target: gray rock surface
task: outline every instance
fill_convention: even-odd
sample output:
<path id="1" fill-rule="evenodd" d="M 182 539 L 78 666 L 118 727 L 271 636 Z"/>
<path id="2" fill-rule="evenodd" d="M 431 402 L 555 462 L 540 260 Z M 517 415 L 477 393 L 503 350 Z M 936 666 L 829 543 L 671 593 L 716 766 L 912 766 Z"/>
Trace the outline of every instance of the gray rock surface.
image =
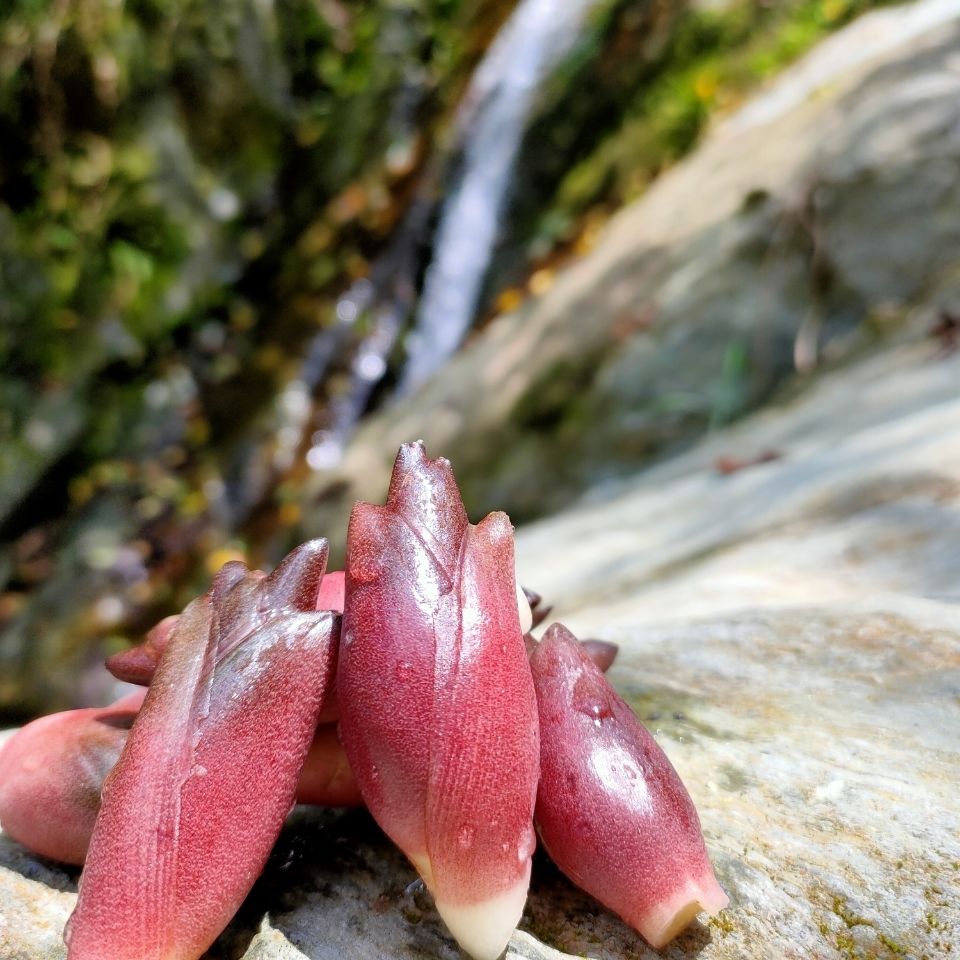
<path id="1" fill-rule="evenodd" d="M 784 407 L 755 416 L 629 482 L 596 491 L 593 501 L 518 532 L 519 575 L 556 602 L 555 616 L 586 636 L 602 636 L 622 644 L 611 679 L 657 736 L 691 790 L 730 908 L 717 919 L 696 924 L 662 954 L 674 960 L 765 960 L 769 958 L 941 958 L 960 950 L 960 849 L 956 787 L 960 750 L 960 352 L 944 357 L 933 344 L 898 346 L 820 380 L 816 388 Z M 291 819 L 261 880 L 209 957 L 255 960 L 408 960 L 459 957 L 408 866 L 361 811 L 346 814 L 300 809 Z M 514 960 L 622 960 L 657 956 L 637 936 L 538 857 L 528 909 L 507 955 Z M 9 838 L 0 837 L 0 960 L 62 958 L 59 935 L 74 898 L 76 874 L 33 859 Z M 749 459 L 772 452 L 779 458 L 724 474 L 716 469 L 718 457 Z"/>
<path id="2" fill-rule="evenodd" d="M 468 505 L 479 514 L 500 507 L 519 520 L 548 515 L 603 479 L 619 476 L 764 402 L 796 370 L 851 356 L 893 330 L 927 328 L 956 294 L 960 265 L 960 1 L 925 0 L 867 15 L 831 38 L 736 115 L 721 124 L 697 151 L 655 182 L 643 197 L 613 218 L 592 254 L 566 268 L 542 297 L 495 321 L 420 393 L 370 419 L 359 432 L 336 472 L 316 474 L 305 495 L 305 533 L 336 537 L 352 500 L 378 498 L 398 444 L 418 436 L 456 462 Z"/>

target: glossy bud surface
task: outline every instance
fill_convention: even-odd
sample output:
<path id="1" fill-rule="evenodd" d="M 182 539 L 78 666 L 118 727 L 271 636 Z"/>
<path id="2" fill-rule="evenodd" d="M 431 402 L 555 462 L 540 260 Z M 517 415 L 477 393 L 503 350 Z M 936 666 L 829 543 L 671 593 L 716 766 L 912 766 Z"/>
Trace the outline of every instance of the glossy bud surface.
<path id="1" fill-rule="evenodd" d="M 512 529 L 504 514 L 492 514 L 476 526 L 470 526 L 448 461 L 427 459 L 421 444 L 408 444 L 399 451 L 385 507 L 362 503 L 353 508 L 348 535 L 345 614 L 338 675 L 342 740 L 367 805 L 382 827 L 414 863 L 435 898 L 439 912 L 463 948 L 478 960 L 492 960 L 502 952 L 523 911 L 535 843 L 532 821 L 539 757 L 536 705 L 518 612 Z"/>
<path id="2" fill-rule="evenodd" d="M 674 938 L 702 909 L 712 914 L 726 906 L 728 900 L 714 877 L 702 836 L 698 815 L 683 783 L 658 744 L 608 682 L 599 668 L 566 627 L 551 625 L 530 660 L 538 699 L 541 733 L 541 775 L 536 812 L 537 827 L 548 854 L 571 880 L 633 926 L 656 948 Z"/>
<path id="3" fill-rule="evenodd" d="M 108 777 L 67 936 L 69 960 L 193 960 L 201 955 L 229 921 L 260 872 L 290 807 L 334 665 L 339 618 L 335 614 L 312 612 L 327 558 L 324 540 L 298 547 L 269 578 L 238 563 L 226 564 L 208 593 L 191 604 L 177 619 L 157 665 L 147 696 L 116 766 Z"/>

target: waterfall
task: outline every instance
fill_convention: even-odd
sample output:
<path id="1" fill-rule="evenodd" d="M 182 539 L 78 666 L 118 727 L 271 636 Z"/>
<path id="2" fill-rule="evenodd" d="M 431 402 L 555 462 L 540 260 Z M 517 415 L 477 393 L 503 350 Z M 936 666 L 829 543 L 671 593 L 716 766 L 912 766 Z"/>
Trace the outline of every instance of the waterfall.
<path id="1" fill-rule="evenodd" d="M 475 72 L 456 120 L 462 151 L 461 176 L 444 203 L 414 327 L 409 339 L 407 363 L 400 381 L 399 393 L 407 393 L 419 386 L 458 348 L 470 328 L 498 234 L 498 223 L 509 189 L 513 165 L 540 87 L 573 44 L 589 10 L 598 0 L 523 0 L 502 28 Z"/>

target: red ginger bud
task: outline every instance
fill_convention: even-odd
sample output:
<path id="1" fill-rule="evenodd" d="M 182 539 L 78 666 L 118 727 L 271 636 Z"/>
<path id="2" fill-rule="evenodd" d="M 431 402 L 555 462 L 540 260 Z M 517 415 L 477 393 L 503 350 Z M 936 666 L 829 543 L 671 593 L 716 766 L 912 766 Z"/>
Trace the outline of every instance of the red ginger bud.
<path id="1" fill-rule="evenodd" d="M 144 642 L 137 646 L 108 657 L 106 661 L 107 669 L 119 680 L 149 687 L 154 671 L 173 632 L 178 616 L 172 615 L 163 619 L 148 632 Z"/>
<path id="2" fill-rule="evenodd" d="M 505 514 L 492 514 L 477 526 L 470 526 L 448 461 L 428 460 L 420 443 L 400 448 L 385 507 L 362 503 L 354 507 L 348 534 L 345 613 L 338 674 L 342 739 L 365 801 L 378 823 L 414 863 L 434 897 L 439 912 L 463 948 L 478 960 L 492 960 L 501 953 L 521 915 L 528 887 L 534 839 L 532 817 L 538 771 L 537 708 L 517 608 L 512 529 Z"/>
<path id="3" fill-rule="evenodd" d="M 192 603 L 178 618 L 162 654 L 145 701 L 118 762 L 104 784 L 103 800 L 67 934 L 70 960 L 191 960 L 201 955 L 228 922 L 259 874 L 293 801 L 297 780 L 313 735 L 323 695 L 335 665 L 337 616 L 312 611 L 326 562 L 326 542 L 313 541 L 293 552 L 269 578 L 235 563 L 224 566 L 209 593 Z"/>
<path id="4" fill-rule="evenodd" d="M 9 835 L 36 853 L 59 861 L 81 865 L 85 859 L 99 809 L 103 781 L 119 757 L 147 690 L 138 690 L 107 708 L 66 711 L 36 720 L 16 733 L 0 751 L 0 824 Z M 362 798 L 345 753 L 337 737 L 336 724 L 321 722 L 315 733 L 297 785 L 297 803 L 334 807 L 361 805 Z M 604 672 L 616 655 L 616 644 L 587 640 L 580 644 Z M 320 714 L 323 721 L 330 705 L 338 712 L 332 683 Z M 536 649 L 536 642 L 529 638 L 528 651 Z M 338 574 L 326 574 L 325 581 Z M 137 655 L 139 647 L 129 652 Z"/>
<path id="5" fill-rule="evenodd" d="M 83 864 L 99 806 L 103 781 L 117 760 L 146 691 L 138 691 L 109 707 L 71 710 L 38 719 L 17 732 L 0 751 L 0 824 L 5 832 L 40 855 L 72 864 Z"/>
<path id="6" fill-rule="evenodd" d="M 702 909 L 713 915 L 729 902 L 716 880 L 707 855 L 696 810 L 680 778 L 656 742 L 606 680 L 602 672 L 567 628 L 555 623 L 548 631 L 530 658 L 539 707 L 541 739 L 541 775 L 536 810 L 537 829 L 550 856 L 572 881 L 617 913 L 657 948 L 672 940 Z"/>

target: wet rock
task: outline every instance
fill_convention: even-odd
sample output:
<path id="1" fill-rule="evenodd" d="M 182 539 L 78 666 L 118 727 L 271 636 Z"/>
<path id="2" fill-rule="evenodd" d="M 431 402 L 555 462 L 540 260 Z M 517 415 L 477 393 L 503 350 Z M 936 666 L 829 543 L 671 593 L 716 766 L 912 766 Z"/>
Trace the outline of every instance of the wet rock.
<path id="1" fill-rule="evenodd" d="M 623 475 L 760 405 L 790 377 L 857 354 L 893 331 L 922 335 L 953 294 L 960 247 L 960 139 L 960 82 L 954 65 L 960 34 L 960 3 L 928 0 L 868 15 L 841 31 L 714 132 L 694 154 L 656 181 L 644 196 L 613 219 L 593 252 L 561 273 L 544 296 L 497 320 L 418 394 L 372 418 L 361 428 L 338 471 L 316 474 L 304 495 L 305 532 L 338 531 L 353 499 L 377 499 L 398 444 L 417 435 L 455 462 L 468 505 L 477 514 L 502 507 L 519 521 L 551 513 L 602 480 Z"/>

